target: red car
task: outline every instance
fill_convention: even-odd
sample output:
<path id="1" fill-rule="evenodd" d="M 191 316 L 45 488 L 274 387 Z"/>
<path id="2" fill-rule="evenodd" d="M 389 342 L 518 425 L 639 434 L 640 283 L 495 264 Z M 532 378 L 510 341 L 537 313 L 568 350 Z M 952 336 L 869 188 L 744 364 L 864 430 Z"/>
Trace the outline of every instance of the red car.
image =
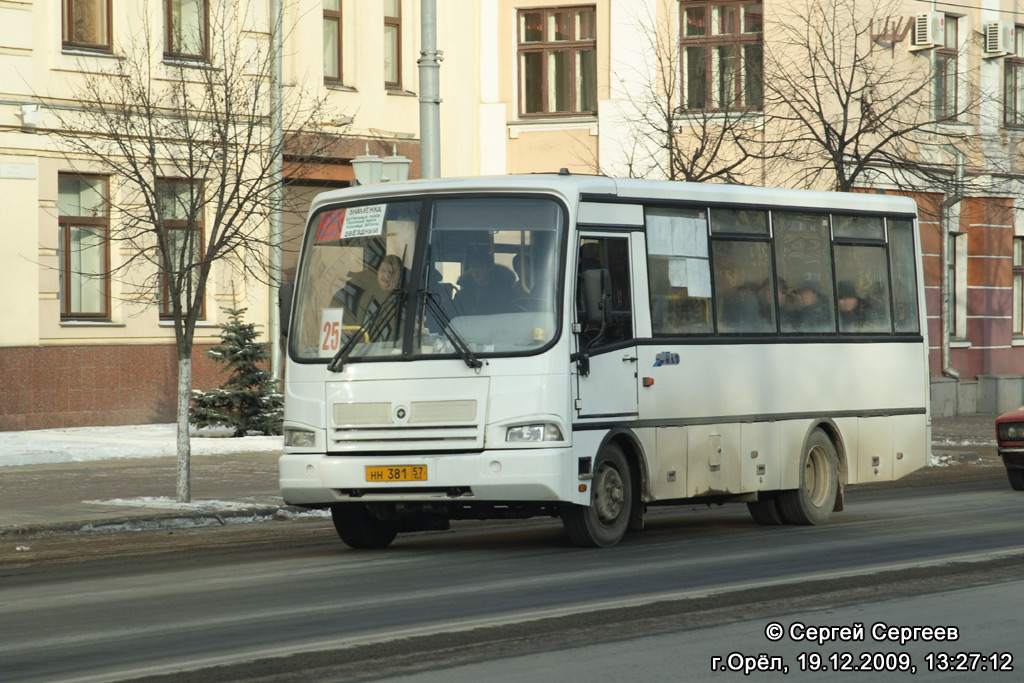
<path id="1" fill-rule="evenodd" d="M 1024 491 L 1024 406 L 1003 414 L 996 419 L 996 427 L 998 447 L 998 451 L 1007 469 L 1008 478 L 1012 488 L 1018 491 Z"/>

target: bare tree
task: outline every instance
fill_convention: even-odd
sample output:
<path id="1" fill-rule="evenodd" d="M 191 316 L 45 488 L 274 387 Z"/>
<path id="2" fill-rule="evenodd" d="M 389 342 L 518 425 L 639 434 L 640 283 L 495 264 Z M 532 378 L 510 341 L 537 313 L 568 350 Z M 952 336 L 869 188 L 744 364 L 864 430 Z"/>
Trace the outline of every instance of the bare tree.
<path id="1" fill-rule="evenodd" d="M 899 0 L 809 0 L 775 8 L 765 50 L 765 126 L 771 131 L 768 157 L 776 162 L 772 175 L 788 185 L 846 190 L 880 180 L 911 190 L 952 180 L 950 159 L 963 141 L 962 130 L 947 123 L 971 119 L 978 108 L 979 94 L 957 90 L 968 82 L 956 73 L 955 64 L 964 64 L 966 59 L 950 59 L 931 50 L 908 51 L 910 23 L 892 23 L 906 8 Z"/>
<path id="2" fill-rule="evenodd" d="M 124 257 L 107 274 L 122 283 L 122 290 L 142 301 L 159 301 L 163 316 L 173 321 L 177 354 L 177 501 L 190 500 L 190 452 L 188 410 L 192 375 L 191 360 L 196 323 L 201 317 L 216 263 L 240 276 L 268 283 L 270 250 L 281 247 L 269 233 L 267 217 L 280 206 L 282 177 L 274 162 L 286 153 L 293 159 L 316 156 L 326 139 L 321 122 L 330 119 L 322 100 L 311 98 L 284 106 L 282 113 L 284 136 L 272 136 L 269 106 L 273 80 L 274 46 L 265 33 L 253 30 L 254 17 L 248 14 L 249 3 L 211 3 L 206 35 L 173 30 L 170 40 L 186 46 L 208 46 L 202 59 L 166 58 L 162 34 L 143 15 L 131 41 L 105 71 L 84 71 L 75 87 L 76 106 L 55 107 L 63 151 L 76 170 L 102 171 L 111 175 L 109 240 Z M 291 163 L 292 180 L 302 165 Z"/>
<path id="3" fill-rule="evenodd" d="M 635 12 L 631 18 L 638 40 L 635 48 L 640 58 L 632 65 L 612 70 L 613 87 L 623 104 L 620 124 L 626 133 L 621 154 L 629 177 L 657 177 L 690 182 L 741 182 L 759 147 L 760 92 L 737 91 L 735 81 L 710 90 L 702 68 L 683 84 L 682 54 L 675 21 L 668 13 L 679 12 L 675 3 L 664 3 L 660 10 L 666 15 L 660 20 L 654 14 L 657 8 L 649 8 L 646 13 Z M 702 65 L 709 63 L 702 54 L 696 60 Z M 745 65 L 758 70 L 761 64 Z"/>

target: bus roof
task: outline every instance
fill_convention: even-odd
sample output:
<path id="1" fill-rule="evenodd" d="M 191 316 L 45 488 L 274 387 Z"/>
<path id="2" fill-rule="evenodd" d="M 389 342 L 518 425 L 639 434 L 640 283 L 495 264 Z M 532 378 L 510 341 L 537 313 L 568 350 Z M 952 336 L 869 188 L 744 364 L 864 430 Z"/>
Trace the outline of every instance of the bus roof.
<path id="1" fill-rule="evenodd" d="M 581 198 L 600 201 L 633 200 L 681 201 L 712 205 L 746 205 L 762 207 L 795 207 L 828 211 L 863 211 L 892 214 L 911 215 L 917 212 L 917 204 L 908 197 L 892 194 L 834 192 L 709 183 L 691 183 L 677 181 L 609 178 L 605 176 L 556 173 L 539 173 L 412 180 L 398 183 L 386 183 L 356 186 L 322 193 L 315 198 L 311 207 L 311 213 L 325 204 L 376 197 L 397 197 L 430 193 L 456 194 L 470 192 L 497 192 L 556 193 L 571 201 Z"/>

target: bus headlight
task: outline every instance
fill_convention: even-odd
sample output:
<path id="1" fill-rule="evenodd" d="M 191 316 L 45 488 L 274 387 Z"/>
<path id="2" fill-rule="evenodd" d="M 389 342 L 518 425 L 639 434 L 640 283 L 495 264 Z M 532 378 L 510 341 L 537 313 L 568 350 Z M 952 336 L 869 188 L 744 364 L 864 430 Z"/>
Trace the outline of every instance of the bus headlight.
<path id="1" fill-rule="evenodd" d="M 310 448 L 315 447 L 316 443 L 315 433 L 309 430 L 290 428 L 284 428 L 284 445 L 292 447 Z"/>
<path id="2" fill-rule="evenodd" d="M 1014 422 L 1010 423 L 1003 423 L 998 426 L 998 431 L 999 439 L 1003 441 L 1024 441 L 1024 423 Z"/>
<path id="3" fill-rule="evenodd" d="M 563 436 L 558 426 L 550 423 L 522 425 L 508 428 L 506 435 L 506 442 L 529 442 L 552 441 L 563 441 Z"/>

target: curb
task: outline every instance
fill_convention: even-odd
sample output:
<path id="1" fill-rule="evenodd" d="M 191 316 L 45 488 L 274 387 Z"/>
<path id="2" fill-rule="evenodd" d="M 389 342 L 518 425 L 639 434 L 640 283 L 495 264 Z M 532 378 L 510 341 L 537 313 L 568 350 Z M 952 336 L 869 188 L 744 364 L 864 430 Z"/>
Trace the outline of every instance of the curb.
<path id="1" fill-rule="evenodd" d="M 286 505 L 271 505 L 212 512 L 205 511 L 187 512 L 175 512 L 145 516 L 134 516 L 69 522 L 33 524 L 0 528 L 0 538 L 45 535 L 91 534 L 106 534 L 123 532 L 168 529 L 197 528 L 220 525 L 225 526 L 234 523 L 255 523 L 280 519 L 286 519 L 290 516 L 309 512 L 308 508 Z"/>

